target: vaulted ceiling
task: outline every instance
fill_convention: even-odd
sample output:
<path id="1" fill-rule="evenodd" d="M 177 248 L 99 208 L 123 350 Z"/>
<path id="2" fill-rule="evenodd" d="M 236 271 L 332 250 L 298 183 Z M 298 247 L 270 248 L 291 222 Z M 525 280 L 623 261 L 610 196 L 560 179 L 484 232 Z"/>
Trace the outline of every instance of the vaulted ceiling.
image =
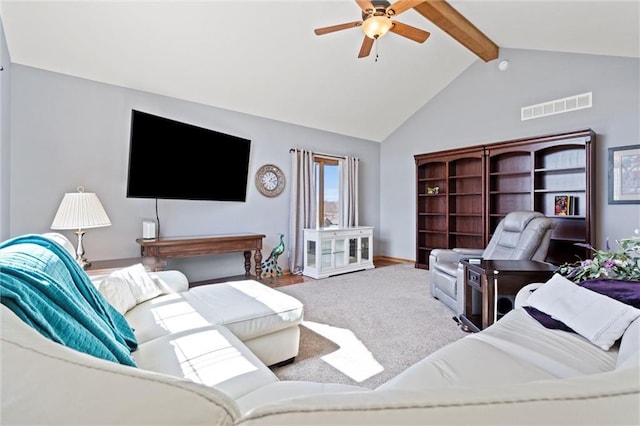
<path id="1" fill-rule="evenodd" d="M 361 9 L 354 0 L 228 1 L 49 1 L 5 0 L 0 2 L 0 13 L 12 62 L 79 77 L 159 94 L 267 118 L 379 142 L 383 140 L 476 60 L 488 67 L 496 67 L 500 59 L 485 62 L 415 10 L 409 9 L 394 19 L 432 33 L 422 45 L 392 32 L 377 40 L 367 58 L 357 58 L 363 39 L 361 28 L 357 27 L 320 36 L 314 34 L 314 29 L 361 19 Z M 500 48 L 530 49 L 640 58 L 640 0 L 450 0 L 450 4 Z"/>

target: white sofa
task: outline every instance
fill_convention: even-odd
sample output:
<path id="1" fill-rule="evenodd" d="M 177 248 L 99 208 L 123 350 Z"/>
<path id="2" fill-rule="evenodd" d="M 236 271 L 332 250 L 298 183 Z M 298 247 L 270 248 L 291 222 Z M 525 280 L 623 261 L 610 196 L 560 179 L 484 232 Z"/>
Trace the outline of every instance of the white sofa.
<path id="1" fill-rule="evenodd" d="M 201 359 L 226 350 L 224 344 L 218 349 L 216 338 L 208 339 L 211 345 L 199 347 L 200 351 L 209 351 L 206 355 L 199 353 L 187 353 L 184 349 L 179 359 L 176 354 L 183 343 L 193 341 L 199 333 L 218 334 L 256 367 L 252 374 L 245 375 L 252 382 L 255 376 L 273 379 L 273 375 L 261 366 L 269 366 L 292 361 L 298 353 L 300 334 L 299 326 L 303 318 L 303 304 L 296 299 L 254 280 L 233 281 L 214 285 L 198 286 L 190 289 L 187 277 L 177 270 L 147 273 L 140 264 L 110 274 L 94 275 L 90 278 L 98 290 L 124 314 L 129 324 L 134 330 L 139 346 L 133 356 L 138 365 L 159 372 L 189 376 L 184 371 L 186 365 L 192 363 L 190 358 L 198 358 L 201 365 L 192 368 L 193 380 L 204 384 L 224 387 L 226 382 L 218 382 L 221 374 L 209 374 Z M 67 238 L 58 233 L 48 233 L 43 235 L 61 244 L 71 255 L 75 255 L 73 246 Z M 123 281 L 134 287 L 133 294 L 122 296 L 122 286 L 127 287 Z"/>
<path id="2" fill-rule="evenodd" d="M 240 341 L 252 342 L 249 331 L 248 324 L 232 331 L 233 320 L 221 325 L 194 326 L 207 303 L 206 298 L 195 297 L 197 288 L 163 295 L 135 307 L 127 317 L 138 334 L 149 332 L 154 337 L 141 343 L 138 351 L 133 352 L 139 368 L 122 365 L 79 352 L 45 338 L 1 304 L 1 319 L 2 424 L 132 424 L 282 425 L 373 424 L 640 424 L 640 319 L 633 321 L 615 347 L 605 351 L 578 334 L 544 328 L 520 307 L 506 314 L 499 322 L 479 333 L 470 334 L 430 355 L 375 390 L 346 385 L 306 382 L 278 381 L 256 354 L 270 351 L 261 344 L 250 347 Z M 165 301 L 172 310 L 184 302 L 197 308 L 181 327 L 191 331 L 166 334 L 149 321 L 153 306 L 164 306 Z M 171 286 L 184 279 L 178 271 L 156 275 Z M 529 292 L 518 294 L 517 304 L 526 304 Z M 184 363 L 178 363 L 178 354 L 182 354 Z M 219 315 L 233 314 L 230 310 Z"/>

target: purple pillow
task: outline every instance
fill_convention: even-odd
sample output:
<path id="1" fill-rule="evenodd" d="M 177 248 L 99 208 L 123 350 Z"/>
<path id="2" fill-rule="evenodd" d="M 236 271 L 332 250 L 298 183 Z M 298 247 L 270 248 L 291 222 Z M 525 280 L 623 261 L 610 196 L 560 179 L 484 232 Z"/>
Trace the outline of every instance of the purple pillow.
<path id="1" fill-rule="evenodd" d="M 640 309 L 640 281 L 629 281 L 610 279 L 591 279 L 578 284 L 599 294 L 605 295 L 621 302 L 635 307 Z"/>
<path id="2" fill-rule="evenodd" d="M 524 310 L 532 317 L 536 320 L 542 325 L 546 328 L 551 329 L 556 329 L 575 333 L 575 331 L 562 322 L 553 318 L 549 315 L 533 307 L 529 306 L 523 306 Z"/>
<path id="3" fill-rule="evenodd" d="M 578 285 L 595 292 L 612 298 L 616 300 L 634 307 L 640 309 L 640 281 L 630 281 L 610 279 L 592 279 L 579 283 Z M 575 332 L 564 323 L 553 318 L 549 315 L 530 306 L 523 306 L 524 310 L 546 328 L 562 330 L 570 332 Z"/>

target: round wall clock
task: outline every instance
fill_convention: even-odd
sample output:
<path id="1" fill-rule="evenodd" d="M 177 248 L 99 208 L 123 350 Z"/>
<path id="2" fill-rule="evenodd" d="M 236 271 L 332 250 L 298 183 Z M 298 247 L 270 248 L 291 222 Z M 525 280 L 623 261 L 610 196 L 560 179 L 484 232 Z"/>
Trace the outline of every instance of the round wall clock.
<path id="1" fill-rule="evenodd" d="M 286 181 L 283 173 L 277 166 L 270 164 L 266 164 L 259 168 L 255 176 L 255 184 L 259 192 L 265 196 L 272 197 L 278 196 L 284 190 Z"/>

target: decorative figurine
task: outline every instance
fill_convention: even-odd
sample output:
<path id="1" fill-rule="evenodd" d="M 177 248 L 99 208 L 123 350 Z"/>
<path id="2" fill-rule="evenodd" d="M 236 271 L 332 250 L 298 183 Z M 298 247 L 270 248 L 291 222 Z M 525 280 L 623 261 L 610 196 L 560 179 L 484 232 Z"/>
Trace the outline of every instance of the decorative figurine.
<path id="1" fill-rule="evenodd" d="M 268 258 L 261 263 L 262 269 L 261 278 L 270 277 L 270 282 L 274 282 L 273 281 L 275 275 L 276 283 L 279 283 L 278 278 L 283 275 L 282 269 L 278 264 L 278 257 L 284 252 L 285 248 L 284 241 L 283 242 L 284 234 L 280 233 L 280 241 L 277 246 L 273 248 Z"/>

